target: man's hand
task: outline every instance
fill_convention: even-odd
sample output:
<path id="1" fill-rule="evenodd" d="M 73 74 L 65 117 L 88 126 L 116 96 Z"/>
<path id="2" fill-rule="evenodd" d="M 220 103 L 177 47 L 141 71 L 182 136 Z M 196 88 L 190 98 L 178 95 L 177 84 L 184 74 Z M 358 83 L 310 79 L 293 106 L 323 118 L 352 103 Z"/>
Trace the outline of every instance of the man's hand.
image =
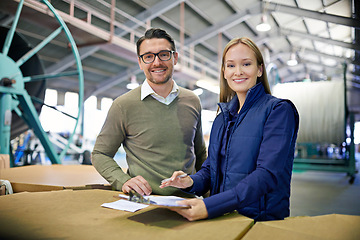
<path id="1" fill-rule="evenodd" d="M 129 191 L 132 190 L 133 190 L 142 195 L 150 195 L 152 191 L 152 189 L 147 181 L 141 176 L 137 176 L 135 177 L 130 179 L 122 185 L 122 192 L 127 193 L 131 192 Z"/>

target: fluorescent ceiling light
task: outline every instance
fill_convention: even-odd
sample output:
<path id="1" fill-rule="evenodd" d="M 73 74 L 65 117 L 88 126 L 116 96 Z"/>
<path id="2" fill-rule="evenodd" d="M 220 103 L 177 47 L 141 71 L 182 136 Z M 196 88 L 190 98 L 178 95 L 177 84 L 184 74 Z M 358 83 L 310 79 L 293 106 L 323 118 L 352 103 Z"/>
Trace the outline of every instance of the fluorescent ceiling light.
<path id="1" fill-rule="evenodd" d="M 136 80 L 136 76 L 135 75 L 131 76 L 130 84 L 129 82 L 126 86 L 127 88 L 127 89 L 131 90 L 134 89 L 139 86 L 139 84 Z"/>
<path id="2" fill-rule="evenodd" d="M 137 83 L 130 83 L 126 85 L 127 89 L 131 90 L 134 89 L 140 85 Z"/>
<path id="3" fill-rule="evenodd" d="M 267 17 L 264 13 L 261 18 L 261 23 L 256 26 L 256 30 L 260 32 L 265 32 L 271 30 L 271 25 L 268 23 L 267 18 Z"/>
<path id="4" fill-rule="evenodd" d="M 198 96 L 199 96 L 203 93 L 203 89 L 202 88 L 198 88 L 192 91 L 197 95 Z"/>
<path id="5" fill-rule="evenodd" d="M 287 65 L 290 66 L 296 66 L 298 63 L 296 59 L 290 59 L 287 61 Z"/>
<path id="6" fill-rule="evenodd" d="M 209 79 L 201 79 L 196 82 L 196 84 L 197 86 L 203 88 L 217 94 L 221 93 L 220 92 L 219 83 L 217 81 Z"/>
<path id="7" fill-rule="evenodd" d="M 292 53 L 289 60 L 287 61 L 287 65 L 290 66 L 296 66 L 298 63 L 298 61 L 297 61 L 295 53 Z"/>

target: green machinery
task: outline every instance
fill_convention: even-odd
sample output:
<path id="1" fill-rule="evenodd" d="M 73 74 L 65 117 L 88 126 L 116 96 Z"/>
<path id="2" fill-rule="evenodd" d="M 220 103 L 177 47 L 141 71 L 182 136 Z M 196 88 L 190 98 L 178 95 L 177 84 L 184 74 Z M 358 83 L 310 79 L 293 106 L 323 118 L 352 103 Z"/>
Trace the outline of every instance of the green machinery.
<path id="1" fill-rule="evenodd" d="M 354 114 L 348 111 L 347 107 L 346 88 L 346 77 L 347 65 L 345 62 L 343 66 L 344 94 L 343 103 L 345 107 L 344 116 L 344 124 L 343 129 L 344 133 L 344 137 L 342 146 L 337 146 L 330 143 L 298 142 L 296 146 L 296 154 L 293 167 L 294 170 L 313 170 L 318 171 L 341 172 L 348 173 L 346 174 L 350 177 L 349 182 L 351 185 L 354 181 L 356 172 L 357 172 L 355 160 L 354 128 L 355 124 Z M 267 69 L 269 81 L 271 87 L 281 83 L 278 74 L 276 66 L 269 64 Z M 287 97 L 291 100 L 291 96 Z M 348 127 L 349 131 L 346 131 Z M 301 122 L 301 115 L 300 120 Z"/>
<path id="2" fill-rule="evenodd" d="M 345 172 L 350 177 L 349 182 L 351 185 L 354 181 L 356 172 L 357 172 L 355 158 L 355 150 L 354 135 L 355 119 L 354 114 L 348 111 L 346 94 L 347 90 L 346 83 L 346 77 L 347 65 L 345 62 L 343 66 L 344 92 L 344 99 L 343 99 L 345 108 L 344 123 L 344 130 L 343 128 L 345 138 L 342 146 L 336 146 L 333 148 L 325 144 L 325 148 L 321 148 L 321 144 L 309 143 L 297 143 L 297 150 L 298 154 L 294 161 L 294 170 L 313 170 L 320 171 L 341 172 Z M 349 128 L 348 135 L 346 130 L 348 125 Z M 330 153 L 325 151 L 330 148 Z"/>
<path id="3" fill-rule="evenodd" d="M 67 151 L 75 133 L 76 128 L 78 124 L 83 104 L 83 72 L 78 50 L 69 30 L 64 22 L 50 3 L 46 0 L 39 1 L 47 6 L 54 16 L 60 26 L 34 48 L 29 48 L 25 39 L 20 35 L 16 33 L 16 29 L 22 10 L 25 0 L 21 0 L 18 5 L 13 23 L 10 29 L 1 27 L 0 38 L 0 77 L 0 112 L 1 116 L 0 127 L 0 154 L 9 154 L 11 160 L 10 165 L 15 166 L 12 158 L 10 141 L 14 131 L 15 135 L 24 129 L 18 126 L 12 127 L 12 123 L 18 118 L 23 120 L 26 124 L 28 128 L 32 129 L 35 134 L 40 141 L 46 153 L 52 164 L 60 164 Z M 73 117 L 76 121 L 73 132 L 69 136 L 67 145 L 61 152 L 57 152 L 42 127 L 38 115 L 41 109 L 42 104 L 37 103 L 39 99 L 44 97 L 46 80 L 64 76 L 70 76 L 77 75 L 79 85 L 78 100 L 78 113 L 76 117 Z M 71 48 L 76 64 L 76 70 L 72 71 L 53 74 L 44 74 L 37 53 L 61 33 L 65 34 Z"/>

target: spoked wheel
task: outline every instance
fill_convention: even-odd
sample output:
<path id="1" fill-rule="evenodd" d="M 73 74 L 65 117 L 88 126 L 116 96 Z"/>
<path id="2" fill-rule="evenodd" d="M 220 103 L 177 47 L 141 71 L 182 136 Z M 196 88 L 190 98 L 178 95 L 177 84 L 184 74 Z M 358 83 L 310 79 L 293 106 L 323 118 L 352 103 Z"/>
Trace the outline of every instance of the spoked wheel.
<path id="1" fill-rule="evenodd" d="M 46 0 L 41 0 L 53 14 L 59 25 L 59 27 L 51 33 L 34 48 L 29 47 L 25 39 L 15 32 L 22 10 L 25 0 L 21 0 L 18 5 L 11 29 L 0 28 L 0 106 L 1 119 L 0 126 L 1 133 L 0 142 L 0 154 L 10 154 L 10 141 L 15 135 L 27 130 L 21 128 L 21 124 L 13 129 L 12 122 L 20 117 L 34 133 L 40 141 L 48 157 L 53 164 L 60 164 L 68 149 L 73 139 L 78 124 L 82 109 L 83 103 L 83 72 L 78 50 L 69 30 L 64 22 L 50 3 Z M 38 115 L 43 104 L 38 101 L 44 99 L 45 91 L 45 80 L 49 80 L 65 76 L 73 76 L 77 76 L 79 85 L 78 100 L 78 107 L 77 116 L 72 116 L 75 120 L 74 129 L 70 134 L 67 143 L 59 154 L 50 141 L 40 122 Z M 65 34 L 68 44 L 71 48 L 76 65 L 76 71 L 45 74 L 37 53 L 60 34 Z"/>

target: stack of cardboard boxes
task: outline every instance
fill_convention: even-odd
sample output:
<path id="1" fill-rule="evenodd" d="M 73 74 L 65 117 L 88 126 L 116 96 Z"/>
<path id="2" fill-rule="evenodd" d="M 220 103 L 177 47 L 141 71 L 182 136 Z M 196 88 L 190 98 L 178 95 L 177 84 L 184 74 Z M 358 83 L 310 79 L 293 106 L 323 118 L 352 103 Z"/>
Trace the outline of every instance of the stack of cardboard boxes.
<path id="1" fill-rule="evenodd" d="M 2 169 L 5 169 L 10 168 L 10 164 L 9 155 L 5 154 L 0 154 L 0 181 L 2 180 L 2 176 L 1 173 Z M 6 185 L 1 182 L 0 187 L 0 196 L 3 195 L 5 195 L 6 191 Z"/>

